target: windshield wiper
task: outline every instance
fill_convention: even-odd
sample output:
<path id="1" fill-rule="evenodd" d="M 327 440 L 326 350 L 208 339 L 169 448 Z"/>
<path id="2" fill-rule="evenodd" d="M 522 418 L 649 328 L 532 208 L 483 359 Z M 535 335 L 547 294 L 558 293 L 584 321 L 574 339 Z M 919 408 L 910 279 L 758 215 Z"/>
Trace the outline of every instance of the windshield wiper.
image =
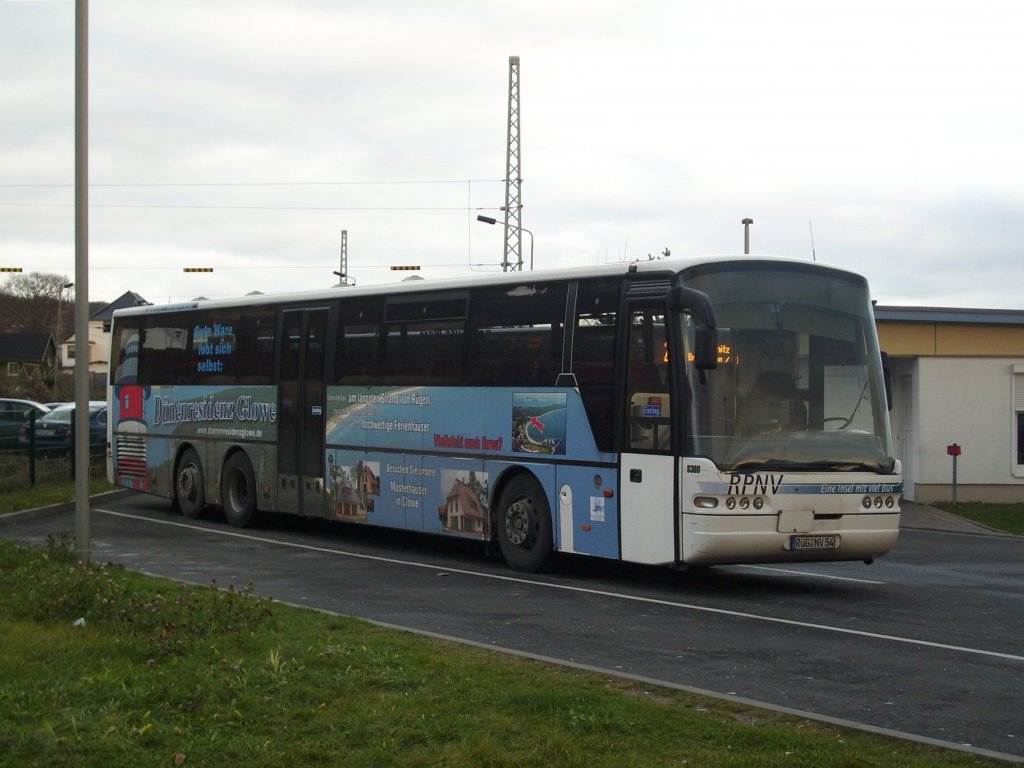
<path id="1" fill-rule="evenodd" d="M 758 460 L 744 461 L 732 467 L 731 471 L 740 471 L 752 469 L 798 471 L 820 471 L 827 470 L 844 472 L 861 471 L 867 471 L 879 474 L 889 474 L 893 469 L 895 464 L 888 462 L 884 465 L 878 462 L 832 460 L 810 461 L 800 461 L 771 459 L 769 460 Z"/>

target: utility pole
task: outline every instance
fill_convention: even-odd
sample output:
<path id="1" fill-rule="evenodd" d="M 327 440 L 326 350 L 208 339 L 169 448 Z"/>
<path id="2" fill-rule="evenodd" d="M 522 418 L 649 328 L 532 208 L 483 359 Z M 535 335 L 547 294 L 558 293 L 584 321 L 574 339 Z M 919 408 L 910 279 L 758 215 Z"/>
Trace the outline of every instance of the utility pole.
<path id="1" fill-rule="evenodd" d="M 514 268 L 522 272 L 523 266 L 521 243 L 521 210 L 522 206 L 521 185 L 520 130 L 520 113 L 519 56 L 509 56 L 508 118 L 507 135 L 507 152 L 505 182 L 504 229 L 505 246 L 502 266 L 504 272 Z"/>

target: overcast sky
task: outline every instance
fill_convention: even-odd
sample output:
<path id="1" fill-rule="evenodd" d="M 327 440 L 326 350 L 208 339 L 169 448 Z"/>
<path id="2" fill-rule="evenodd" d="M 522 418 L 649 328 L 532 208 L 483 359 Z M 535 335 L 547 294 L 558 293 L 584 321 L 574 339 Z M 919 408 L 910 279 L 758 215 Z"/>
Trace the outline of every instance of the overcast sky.
<path id="1" fill-rule="evenodd" d="M 337 282 L 341 229 L 349 231 L 349 271 L 360 285 L 398 280 L 390 265 L 421 265 L 426 279 L 501 270 L 502 229 L 475 222 L 477 214 L 503 216 L 509 55 L 520 58 L 523 225 L 534 233 L 536 269 L 645 258 L 669 248 L 677 256 L 743 252 L 743 218 L 752 217 L 752 252 L 812 259 L 831 263 L 865 273 L 879 303 L 1024 309 L 1024 4 L 1018 0 L 861 0 L 855 4 L 811 0 L 632 0 L 621 2 L 408 0 L 93 0 L 90 4 L 90 300 L 111 300 L 130 289 L 154 302 L 329 287 Z M 74 0 L 0 0 L 0 265 L 74 275 Z M 184 274 L 182 267 L 214 267 L 214 274 Z"/>

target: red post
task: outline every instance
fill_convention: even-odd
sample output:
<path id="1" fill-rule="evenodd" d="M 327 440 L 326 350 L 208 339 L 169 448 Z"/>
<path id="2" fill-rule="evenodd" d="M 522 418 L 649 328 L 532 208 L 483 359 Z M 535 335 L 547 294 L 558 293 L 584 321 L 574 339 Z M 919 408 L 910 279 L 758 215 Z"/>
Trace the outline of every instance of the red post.
<path id="1" fill-rule="evenodd" d="M 947 454 L 951 456 L 953 461 L 952 476 L 952 505 L 955 510 L 957 503 L 957 459 L 961 452 L 961 447 L 956 443 L 947 446 Z"/>

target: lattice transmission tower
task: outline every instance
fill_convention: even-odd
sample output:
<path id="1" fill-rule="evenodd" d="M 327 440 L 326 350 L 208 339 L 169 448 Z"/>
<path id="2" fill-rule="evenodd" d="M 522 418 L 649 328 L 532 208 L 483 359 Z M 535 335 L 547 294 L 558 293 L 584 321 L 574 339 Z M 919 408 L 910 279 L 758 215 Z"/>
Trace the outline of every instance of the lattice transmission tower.
<path id="1" fill-rule="evenodd" d="M 340 253 L 340 269 L 333 273 L 339 277 L 339 283 L 337 287 L 342 287 L 352 285 L 354 286 L 356 282 L 354 278 L 351 278 L 348 272 L 348 233 L 346 229 L 341 230 Z"/>
<path id="2" fill-rule="evenodd" d="M 522 234 L 521 211 L 522 206 L 521 183 L 520 128 L 520 87 L 519 74 L 520 62 L 518 56 L 509 56 L 508 116 L 506 171 L 505 175 L 504 236 L 505 245 L 502 265 L 505 272 L 515 268 L 522 272 L 523 264 L 521 245 Z"/>

